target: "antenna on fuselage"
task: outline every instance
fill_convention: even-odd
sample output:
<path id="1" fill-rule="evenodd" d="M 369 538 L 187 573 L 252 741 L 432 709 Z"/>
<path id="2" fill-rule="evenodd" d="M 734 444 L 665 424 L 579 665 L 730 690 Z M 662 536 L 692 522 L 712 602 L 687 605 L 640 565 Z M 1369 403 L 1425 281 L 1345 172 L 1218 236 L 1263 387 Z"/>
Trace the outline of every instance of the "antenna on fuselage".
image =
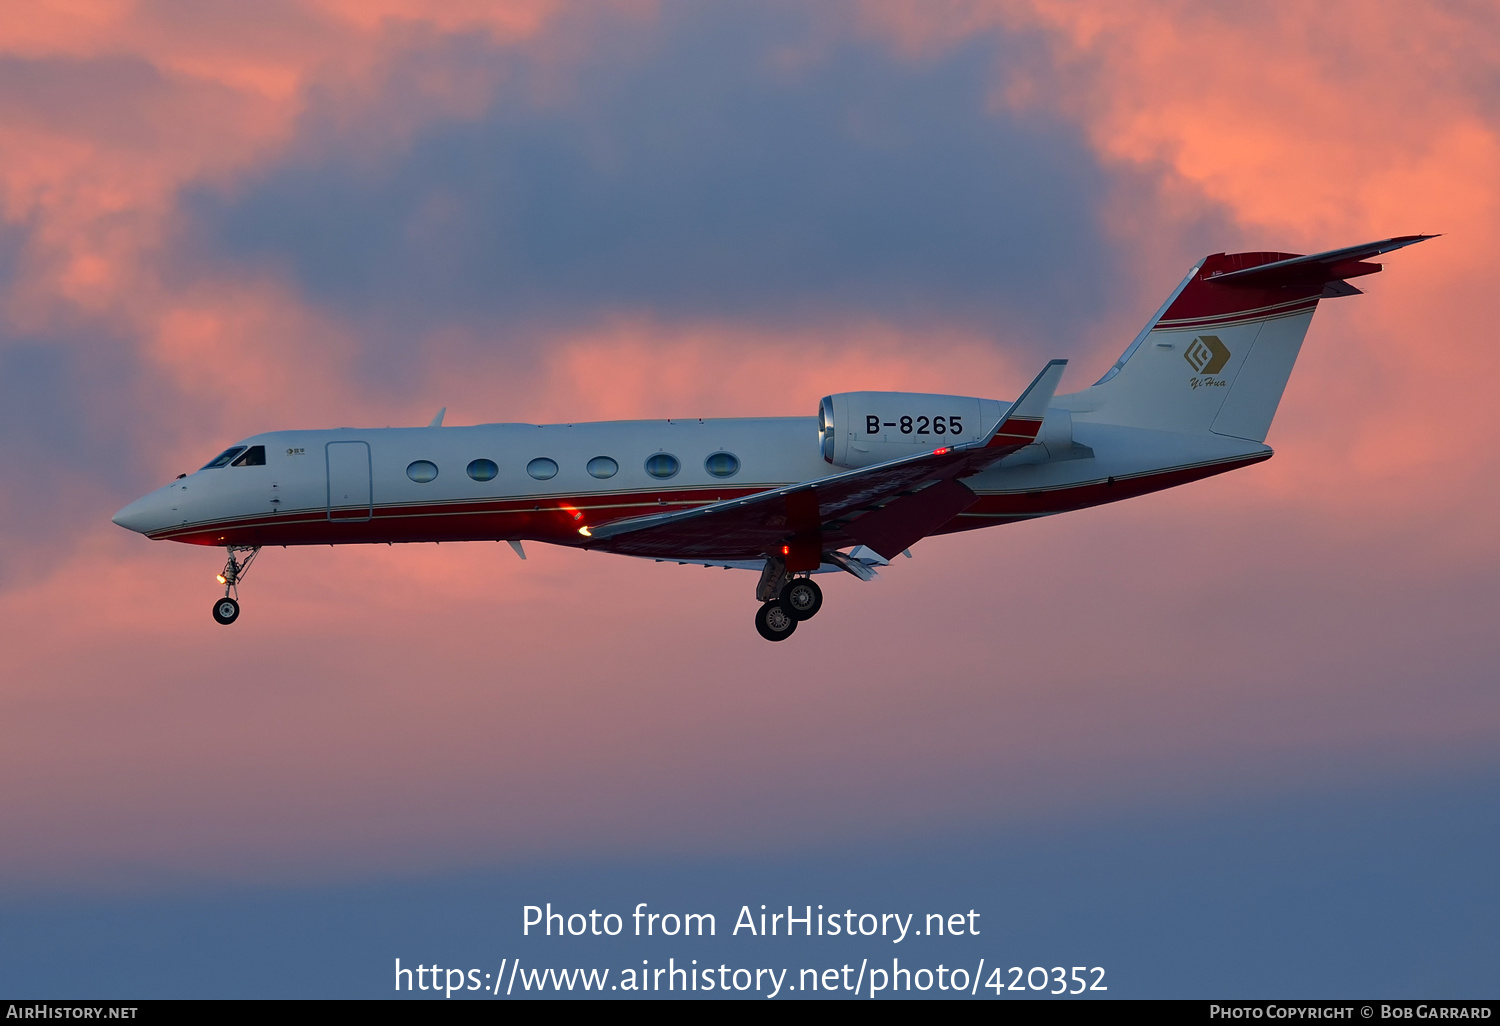
<path id="1" fill-rule="evenodd" d="M 432 428 L 441 427 L 446 411 L 446 406 L 440 409 L 428 426 Z"/>

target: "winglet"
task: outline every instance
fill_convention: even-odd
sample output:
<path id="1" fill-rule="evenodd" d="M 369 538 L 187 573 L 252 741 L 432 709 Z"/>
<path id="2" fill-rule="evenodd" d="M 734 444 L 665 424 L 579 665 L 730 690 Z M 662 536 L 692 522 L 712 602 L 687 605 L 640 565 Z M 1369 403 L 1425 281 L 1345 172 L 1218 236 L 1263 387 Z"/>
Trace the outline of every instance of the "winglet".
<path id="1" fill-rule="evenodd" d="M 1015 448 L 1032 443 L 1038 435 L 1048 406 L 1052 400 L 1068 362 L 1064 359 L 1051 360 L 998 422 L 981 444 L 985 448 L 1001 447 Z"/>
<path id="2" fill-rule="evenodd" d="M 442 426 L 443 421 L 446 411 L 446 406 L 440 409 L 428 426 L 434 428 Z"/>

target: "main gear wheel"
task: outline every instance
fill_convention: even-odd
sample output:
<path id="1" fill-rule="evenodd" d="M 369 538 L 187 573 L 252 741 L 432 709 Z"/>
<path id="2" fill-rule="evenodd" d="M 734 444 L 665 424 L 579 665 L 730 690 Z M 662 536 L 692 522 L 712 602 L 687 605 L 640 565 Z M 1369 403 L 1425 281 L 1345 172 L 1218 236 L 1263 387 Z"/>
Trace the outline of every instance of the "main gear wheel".
<path id="1" fill-rule="evenodd" d="M 823 594 L 820 587 L 809 578 L 797 578 L 787 583 L 782 589 L 779 600 L 791 615 L 799 621 L 808 620 L 815 616 L 819 611 L 823 602 Z"/>
<path id="2" fill-rule="evenodd" d="M 762 637 L 770 641 L 781 641 L 791 636 L 797 627 L 798 621 L 785 607 L 780 601 L 770 601 L 763 604 L 756 613 L 755 620 L 756 628 Z"/>

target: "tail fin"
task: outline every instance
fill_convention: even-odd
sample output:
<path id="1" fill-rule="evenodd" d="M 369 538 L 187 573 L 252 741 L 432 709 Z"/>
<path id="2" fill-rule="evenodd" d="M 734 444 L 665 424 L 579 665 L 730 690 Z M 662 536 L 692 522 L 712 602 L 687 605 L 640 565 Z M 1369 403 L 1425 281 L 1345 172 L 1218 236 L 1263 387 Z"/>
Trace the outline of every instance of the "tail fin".
<path id="1" fill-rule="evenodd" d="M 1308 256 L 1265 252 L 1211 255 L 1195 267 L 1108 372 L 1091 389 L 1062 398 L 1078 419 L 1189 433 L 1211 432 L 1257 441 L 1264 441 L 1319 299 L 1360 294 L 1346 279 L 1380 271 L 1383 266 L 1364 259 L 1435 237 L 1416 234 Z"/>

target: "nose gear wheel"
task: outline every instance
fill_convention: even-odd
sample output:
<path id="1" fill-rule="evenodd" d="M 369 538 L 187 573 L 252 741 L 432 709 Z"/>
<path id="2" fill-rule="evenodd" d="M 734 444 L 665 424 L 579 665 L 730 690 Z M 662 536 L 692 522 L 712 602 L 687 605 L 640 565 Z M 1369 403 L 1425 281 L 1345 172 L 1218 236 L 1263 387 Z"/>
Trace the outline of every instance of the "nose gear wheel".
<path id="1" fill-rule="evenodd" d="M 216 601 L 213 608 L 213 617 L 220 625 L 229 625 L 237 619 L 240 609 L 237 599 L 237 586 L 260 551 L 260 546 L 248 546 L 232 545 L 227 547 L 227 562 L 217 579 L 226 587 L 224 597 Z M 238 558 L 241 553 L 245 554 L 243 559 Z"/>

